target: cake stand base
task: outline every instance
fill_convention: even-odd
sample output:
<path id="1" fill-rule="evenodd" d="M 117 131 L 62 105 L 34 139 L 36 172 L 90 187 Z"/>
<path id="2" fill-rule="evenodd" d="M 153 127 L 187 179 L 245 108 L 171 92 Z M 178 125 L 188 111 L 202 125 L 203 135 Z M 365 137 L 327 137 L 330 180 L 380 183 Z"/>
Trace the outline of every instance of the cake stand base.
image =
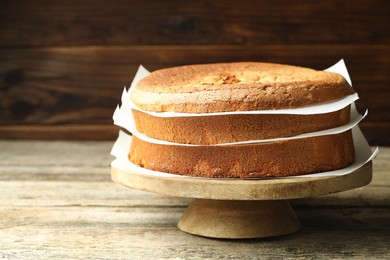
<path id="1" fill-rule="evenodd" d="M 294 212 L 286 200 L 268 200 L 258 201 L 228 200 L 194 199 L 182 216 L 178 224 L 180 230 L 196 235 L 215 238 L 235 239 L 252 238 L 260 238 L 284 235 L 298 231 L 300 228 L 300 223 Z"/>
<path id="2" fill-rule="evenodd" d="M 181 230 L 193 234 L 207 237 L 232 239 L 269 237 L 290 234 L 300 229 L 299 221 L 288 203 L 288 199 L 294 199 L 329 194 L 364 186 L 371 182 L 372 176 L 372 161 L 368 162 L 358 169 L 346 175 L 334 176 L 287 178 L 277 178 L 253 180 L 231 179 L 216 179 L 198 178 L 169 175 L 162 176 L 153 174 L 145 173 L 144 169 L 134 166 L 127 168 L 122 165 L 119 160 L 112 161 L 111 173 L 112 179 L 116 182 L 134 189 L 148 191 L 170 196 L 195 198 L 189 206 L 179 221 L 178 226 Z"/>

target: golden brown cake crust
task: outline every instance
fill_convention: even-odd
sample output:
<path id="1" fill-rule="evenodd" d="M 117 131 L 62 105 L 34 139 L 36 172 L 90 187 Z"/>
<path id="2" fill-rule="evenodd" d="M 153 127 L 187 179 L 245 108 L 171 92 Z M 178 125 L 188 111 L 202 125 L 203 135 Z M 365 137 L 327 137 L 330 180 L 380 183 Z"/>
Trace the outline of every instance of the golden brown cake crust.
<path id="1" fill-rule="evenodd" d="M 342 76 L 334 73 L 287 65 L 251 62 L 237 62 L 230 63 L 190 65 L 159 70 L 153 72 L 138 83 L 131 92 L 131 99 L 138 107 L 144 110 L 158 112 L 170 111 L 188 113 L 200 113 L 257 110 L 293 108 L 317 104 L 339 99 L 354 93 L 353 90 Z"/>
<path id="2" fill-rule="evenodd" d="M 266 139 L 298 135 L 304 133 L 313 132 L 336 127 L 347 124 L 350 117 L 350 106 L 341 110 L 330 113 L 312 115 L 262 114 L 227 115 L 211 116 L 189 117 L 175 117 L 171 118 L 161 117 L 156 117 L 136 110 L 132 110 L 136 127 L 138 131 L 152 138 L 178 143 L 191 144 L 199 144 L 204 145 Z"/>
<path id="3" fill-rule="evenodd" d="M 351 131 L 339 134 L 276 142 L 246 145 L 226 146 L 185 146 L 153 144 L 141 140 L 134 136 L 133 137 L 129 155 L 129 159 L 135 164 L 148 169 L 170 173 L 191 176 L 215 178 L 239 178 L 270 177 L 291 176 L 333 170 L 346 167 L 354 162 L 354 149 Z"/>

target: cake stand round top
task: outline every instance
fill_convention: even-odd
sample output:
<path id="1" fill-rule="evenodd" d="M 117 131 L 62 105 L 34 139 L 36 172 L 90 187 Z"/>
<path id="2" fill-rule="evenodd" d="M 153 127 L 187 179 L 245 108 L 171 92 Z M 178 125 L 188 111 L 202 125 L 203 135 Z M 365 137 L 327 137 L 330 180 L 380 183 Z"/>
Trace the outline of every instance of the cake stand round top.
<path id="1" fill-rule="evenodd" d="M 255 179 L 251 180 L 245 179 L 213 179 L 192 177 L 174 176 L 158 176 L 146 174 L 142 172 L 135 167 L 128 168 L 122 166 L 120 162 L 116 158 L 111 165 L 111 176 L 114 181 L 125 186 L 135 189 L 158 193 L 170 196 L 208 199 L 227 200 L 275 200 L 299 198 L 333 193 L 347 190 L 367 185 L 372 180 L 372 162 L 368 162 L 360 168 L 346 175 L 338 176 L 309 177 L 289 178 Z"/>

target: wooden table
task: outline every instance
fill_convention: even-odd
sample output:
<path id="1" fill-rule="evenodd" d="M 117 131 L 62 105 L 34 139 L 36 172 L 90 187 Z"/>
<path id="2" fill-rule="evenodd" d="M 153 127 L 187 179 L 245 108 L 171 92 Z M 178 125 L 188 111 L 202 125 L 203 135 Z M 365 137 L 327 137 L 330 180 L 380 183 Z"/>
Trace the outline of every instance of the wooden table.
<path id="1" fill-rule="evenodd" d="M 3 139 L 0 144 L 0 258 L 35 259 L 50 258 L 63 259 L 157 259 L 217 259 L 318 258 L 323 259 L 336 258 L 381 259 L 390 257 L 390 148 L 381 147 L 379 155 L 374 161 L 374 177 L 372 183 L 365 187 L 336 194 L 291 201 L 303 227 L 299 232 L 291 235 L 273 238 L 244 240 L 225 240 L 204 238 L 182 232 L 176 226 L 180 217 L 190 200 L 183 198 L 173 198 L 126 188 L 110 181 L 110 165 L 112 158 L 109 153 L 113 142 L 8 141 Z"/>

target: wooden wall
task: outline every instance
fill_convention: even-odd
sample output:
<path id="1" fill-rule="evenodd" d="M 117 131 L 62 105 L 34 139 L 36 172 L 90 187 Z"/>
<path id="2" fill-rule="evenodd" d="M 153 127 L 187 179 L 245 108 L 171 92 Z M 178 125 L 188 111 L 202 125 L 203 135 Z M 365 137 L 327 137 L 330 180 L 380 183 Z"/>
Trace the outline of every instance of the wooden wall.
<path id="1" fill-rule="evenodd" d="M 136 1 L 114 0 L 107 1 L 99 0 L 53 0 L 0 0 L 0 138 L 20 138 L 114 140 L 118 129 L 113 126 L 111 116 L 118 102 L 124 85 L 128 86 L 139 63 L 151 70 L 177 65 L 197 63 L 233 61 L 262 61 L 284 63 L 323 69 L 344 57 L 354 84 L 361 98 L 358 104 L 359 109 L 369 108 L 369 116 L 361 125 L 371 145 L 390 145 L 390 66 L 389 46 L 390 40 L 390 1 L 372 0 L 347 1 L 339 0 L 298 1 L 276 0 L 269 1 L 183 0 L 142 0 Z"/>

